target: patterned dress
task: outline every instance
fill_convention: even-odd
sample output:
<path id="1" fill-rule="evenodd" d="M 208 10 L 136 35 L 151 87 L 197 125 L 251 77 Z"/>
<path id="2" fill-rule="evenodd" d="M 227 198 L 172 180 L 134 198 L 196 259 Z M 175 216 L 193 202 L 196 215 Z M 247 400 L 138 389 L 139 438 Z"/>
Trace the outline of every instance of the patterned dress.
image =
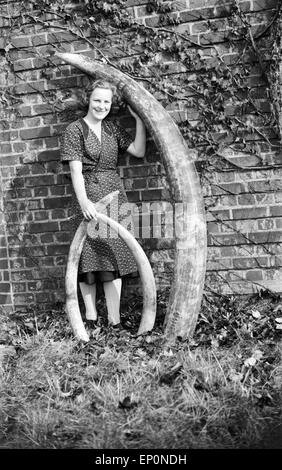
<path id="1" fill-rule="evenodd" d="M 108 215 L 123 225 L 134 235 L 133 223 L 126 194 L 117 170 L 118 153 L 126 150 L 133 140 L 129 134 L 115 122 L 106 119 L 102 121 L 101 136 L 101 142 L 82 117 L 68 125 L 63 134 L 63 140 L 61 150 L 61 161 L 68 161 L 76 160 L 82 162 L 82 169 L 87 197 L 94 203 L 115 190 L 119 190 L 118 202 L 110 204 L 110 211 Z M 137 267 L 134 258 L 124 241 L 108 228 L 100 227 L 97 223 L 97 237 L 87 236 L 83 247 L 78 270 L 79 276 L 83 273 L 107 271 L 114 272 L 116 276 L 124 276 L 131 273 L 136 273 Z M 73 190 L 71 207 L 72 223 L 72 235 L 74 235 L 79 225 L 83 219 L 83 215 Z"/>

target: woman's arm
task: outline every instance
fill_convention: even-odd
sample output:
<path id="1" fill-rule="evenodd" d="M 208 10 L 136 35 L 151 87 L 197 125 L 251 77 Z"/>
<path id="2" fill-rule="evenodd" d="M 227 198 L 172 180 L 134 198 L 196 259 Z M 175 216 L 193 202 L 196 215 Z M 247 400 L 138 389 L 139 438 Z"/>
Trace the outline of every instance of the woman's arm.
<path id="1" fill-rule="evenodd" d="M 84 217 L 88 220 L 97 219 L 97 212 L 94 203 L 88 199 L 85 188 L 84 178 L 82 172 L 82 161 L 70 161 L 69 164 L 71 173 L 71 177 L 73 186 L 76 196 Z"/>
<path id="2" fill-rule="evenodd" d="M 139 158 L 143 158 L 145 154 L 146 146 L 146 130 L 143 122 L 139 116 L 134 112 L 130 106 L 128 106 L 128 108 L 132 116 L 135 118 L 136 122 L 136 133 L 134 142 L 131 143 L 127 150 L 127 152 L 134 156 Z"/>

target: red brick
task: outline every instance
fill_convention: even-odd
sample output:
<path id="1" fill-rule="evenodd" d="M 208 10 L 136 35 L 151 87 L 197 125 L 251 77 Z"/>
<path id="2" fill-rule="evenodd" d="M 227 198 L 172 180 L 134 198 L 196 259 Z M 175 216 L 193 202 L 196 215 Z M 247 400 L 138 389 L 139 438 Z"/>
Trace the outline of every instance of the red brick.
<path id="1" fill-rule="evenodd" d="M 66 264 L 67 259 L 66 256 L 59 256 L 55 258 L 55 262 L 56 266 L 65 266 Z"/>
<path id="2" fill-rule="evenodd" d="M 54 239 L 53 233 L 47 232 L 49 233 L 46 233 L 40 236 L 41 243 L 45 244 L 49 243 L 53 243 Z"/>
<path id="3" fill-rule="evenodd" d="M 50 114 L 48 113 L 52 112 L 52 106 L 50 104 L 46 103 L 42 104 L 34 105 L 33 108 L 35 114 L 39 114 L 40 116 L 44 114 Z"/>
<path id="4" fill-rule="evenodd" d="M 52 196 L 61 196 L 65 195 L 65 191 L 66 187 L 64 186 L 60 186 L 56 185 L 56 186 L 50 188 L 50 192 Z"/>
<path id="5" fill-rule="evenodd" d="M 59 156 L 59 150 L 57 149 L 55 150 L 50 150 L 44 151 L 38 154 L 38 161 L 41 162 L 56 160 L 58 160 Z"/>
<path id="6" fill-rule="evenodd" d="M 62 78 L 52 79 L 48 81 L 48 89 L 59 89 L 67 87 L 68 88 L 72 87 L 76 87 L 78 84 L 78 78 L 75 76 L 71 76 L 73 77 L 66 77 Z"/>
<path id="7" fill-rule="evenodd" d="M 47 220 L 49 219 L 49 215 L 48 211 L 44 211 L 40 210 L 41 211 L 35 211 L 33 212 L 33 216 L 35 221 L 40 221 Z"/>
<path id="8" fill-rule="evenodd" d="M 3 154 L 8 154 L 12 152 L 12 148 L 11 144 L 1 144 L 0 147 L 0 152 Z"/>
<path id="9" fill-rule="evenodd" d="M 26 294 L 14 294 L 14 301 L 16 306 L 19 305 L 27 305 L 34 301 L 34 295 L 30 293 Z"/>
<path id="10" fill-rule="evenodd" d="M 38 233 L 51 232 L 58 231 L 59 229 L 58 222 L 44 222 L 40 223 L 34 223 L 30 225 L 30 232 L 33 233 Z"/>
<path id="11" fill-rule="evenodd" d="M 270 179 L 272 180 L 257 181 L 253 181 L 248 184 L 249 191 L 254 192 L 261 192 L 274 191 L 278 191 L 282 189 L 282 180 L 274 179 Z"/>
<path id="12" fill-rule="evenodd" d="M 136 178 L 132 180 L 131 188 L 129 189 L 145 189 L 147 185 L 147 180 L 144 178 L 138 179 Z"/>
<path id="13" fill-rule="evenodd" d="M 209 233 L 218 233 L 220 230 L 220 226 L 221 222 L 208 222 L 207 224 L 207 228 Z"/>
<path id="14" fill-rule="evenodd" d="M 249 232 L 248 237 L 251 242 L 264 244 L 267 243 L 280 243 L 282 239 L 282 231 L 274 231 L 274 230 L 270 232 L 265 231 L 263 232 L 256 232 L 250 233 Z"/>
<path id="15" fill-rule="evenodd" d="M 24 268 L 24 259 L 22 258 L 18 258 L 16 259 L 10 259 L 9 261 L 11 270 L 12 269 L 17 269 Z"/>
<path id="16" fill-rule="evenodd" d="M 4 236 L 0 236 L 0 247 L 5 247 L 6 245 L 6 237 Z"/>
<path id="17" fill-rule="evenodd" d="M 40 69 L 45 67 L 46 65 L 46 59 L 44 58 L 37 58 L 39 57 L 32 59 L 32 68 L 35 69 L 39 68 Z"/>
<path id="18" fill-rule="evenodd" d="M 241 183 L 220 183 L 216 184 L 212 184 L 212 194 L 227 194 L 225 193 L 234 194 L 239 194 L 245 191 L 245 186 Z M 241 196 L 239 197 L 243 197 L 245 196 Z"/>
<path id="19" fill-rule="evenodd" d="M 163 199 L 162 195 L 162 191 L 158 189 L 159 190 L 149 190 L 141 191 L 141 200 L 146 201 L 156 200 L 160 201 Z"/>
<path id="20" fill-rule="evenodd" d="M 28 291 L 37 291 L 42 290 L 42 283 L 43 285 L 42 281 L 39 280 L 35 282 L 28 282 L 27 285 Z"/>
<path id="21" fill-rule="evenodd" d="M 67 221 L 60 221 L 59 223 L 60 229 L 61 231 L 65 231 L 69 232 L 71 228 L 71 221 L 69 220 L 65 220 Z"/>
<path id="22" fill-rule="evenodd" d="M 16 61 L 13 65 L 14 70 L 15 72 L 24 70 L 28 70 L 33 68 L 32 60 L 29 57 L 28 59 L 20 60 Z"/>
<path id="23" fill-rule="evenodd" d="M 23 199 L 30 198 L 32 195 L 32 191 L 30 189 L 22 188 L 17 188 L 16 192 L 17 198 L 18 199 Z"/>
<path id="24" fill-rule="evenodd" d="M 1 295 L 0 293 L 0 305 L 11 304 L 12 304 L 12 299 L 11 295 Z"/>
<path id="25" fill-rule="evenodd" d="M 18 131 L 3 131 L 5 132 L 0 132 L 0 141 L 3 142 L 10 142 L 12 140 L 16 140 L 18 137 Z"/>
<path id="26" fill-rule="evenodd" d="M 44 197 L 48 196 L 48 188 L 46 187 L 38 187 L 33 189 L 34 193 L 34 197 Z"/>
<path id="27" fill-rule="evenodd" d="M 45 163 L 46 170 L 48 173 L 52 173 L 57 174 L 63 171 L 63 168 L 62 163 L 61 163 L 57 161 L 53 161 Z"/>
<path id="28" fill-rule="evenodd" d="M 68 216 L 66 212 L 66 210 L 62 209 L 53 209 L 51 213 L 51 216 L 52 220 L 55 219 L 64 219 Z"/>
<path id="29" fill-rule="evenodd" d="M 251 270 L 246 273 L 246 280 L 253 281 L 259 281 L 263 280 L 263 275 L 261 270 Z"/>
<path id="30" fill-rule="evenodd" d="M 60 232 L 55 234 L 55 241 L 57 241 L 59 243 L 69 243 L 70 239 L 70 234 L 66 232 Z"/>
<path id="31" fill-rule="evenodd" d="M 230 235 L 216 234 L 211 236 L 211 234 L 208 234 L 208 245 L 214 246 L 223 245 L 238 245 L 246 243 L 246 238 L 241 234 L 237 233 L 235 234 Z"/>
<path id="32" fill-rule="evenodd" d="M 10 294 L 11 287 L 10 283 L 6 282 L 8 283 L 2 283 L 4 282 L 0 283 L 0 292 L 3 293 L 7 292 L 7 293 L 9 292 Z"/>
<path id="33" fill-rule="evenodd" d="M 266 217 L 267 215 L 267 207 L 250 207 L 252 208 L 240 209 L 232 209 L 233 218 L 236 219 L 245 219 L 262 217 Z"/>
<path id="34" fill-rule="evenodd" d="M 46 171 L 43 163 L 32 163 L 29 167 L 30 169 L 30 173 L 33 175 L 41 175 L 45 173 L 46 173 Z"/>
<path id="35" fill-rule="evenodd" d="M 21 213 L 17 212 L 15 213 L 11 213 L 7 214 L 6 219 L 6 221 L 8 225 L 12 223 L 21 223 L 23 219 L 27 222 L 33 220 L 32 215 L 31 213 L 27 214 L 25 211 L 25 213 Z"/>
<path id="36" fill-rule="evenodd" d="M 16 142 L 12 144 L 13 150 L 13 152 L 24 152 L 26 149 L 26 144 L 21 142 Z"/>
<path id="37" fill-rule="evenodd" d="M 24 121 L 24 127 L 33 128 L 40 127 L 41 125 L 41 121 L 40 117 L 31 117 L 29 118 L 25 118 Z"/>
<path id="38" fill-rule="evenodd" d="M 3 269 L 8 269 L 8 260 L 4 259 L 1 259 L 0 262 L 0 267 L 1 271 Z"/>
<path id="39" fill-rule="evenodd" d="M 20 106 L 19 109 L 20 113 L 22 117 L 31 117 L 33 113 L 32 111 L 32 107 L 30 106 Z"/>
<path id="40" fill-rule="evenodd" d="M 126 192 L 127 196 L 129 202 L 135 202 L 140 201 L 140 199 L 139 192 L 137 191 L 128 191 Z"/>
<path id="41" fill-rule="evenodd" d="M 69 252 L 69 244 L 67 245 L 49 245 L 47 248 L 47 255 L 52 256 L 66 254 L 70 253 Z"/>
<path id="42" fill-rule="evenodd" d="M 38 46 L 42 45 L 47 44 L 47 37 L 46 33 L 42 33 L 44 34 L 38 34 L 35 36 L 31 38 L 31 43 L 32 41 L 33 46 Z"/>
<path id="43" fill-rule="evenodd" d="M 258 230 L 267 230 L 267 231 L 275 229 L 275 220 L 270 218 L 266 218 L 268 219 L 259 219 L 257 220 L 257 224 Z M 279 228 L 278 225 L 277 227 Z"/>
<path id="44" fill-rule="evenodd" d="M 12 289 L 14 293 L 22 293 L 26 292 L 27 289 L 26 284 L 25 282 L 16 283 L 14 282 L 12 286 Z"/>
<path id="45" fill-rule="evenodd" d="M 263 267 L 267 267 L 268 265 L 268 257 L 263 257 L 250 258 L 246 257 L 242 258 L 237 258 L 233 259 L 233 267 L 237 269 L 246 269 Z"/>
<path id="46" fill-rule="evenodd" d="M 54 259 L 50 257 L 45 256 L 40 258 L 40 266 L 49 267 L 53 267 L 54 265 Z M 33 268 L 38 265 L 33 261 L 35 260 L 27 258 L 25 260 L 25 264 L 26 268 Z M 35 277 L 34 272 L 32 272 L 32 277 L 31 275 L 30 279 L 34 279 Z M 38 273 L 38 276 L 37 276 L 39 279 L 42 278 L 42 274 Z"/>
<path id="47" fill-rule="evenodd" d="M 241 205 L 255 205 L 256 201 L 254 195 L 250 194 L 245 194 L 243 195 L 239 195 L 238 198 L 238 203 Z"/>
<path id="48" fill-rule="evenodd" d="M 141 166 L 143 162 L 142 162 L 140 158 L 140 166 L 132 166 L 128 168 L 123 168 L 123 173 L 124 177 L 134 178 L 135 177 L 142 177 L 159 175 L 164 173 L 164 171 L 160 165 L 153 165 Z M 133 162 L 129 162 L 129 165 L 133 165 L 135 163 Z"/>
<path id="49" fill-rule="evenodd" d="M 55 183 L 55 179 L 54 175 L 43 175 L 39 176 L 29 177 L 25 178 L 25 185 L 28 186 L 34 187 L 44 185 L 54 185 Z"/>
<path id="50" fill-rule="evenodd" d="M 20 136 L 23 140 L 34 139 L 41 137 L 44 137 L 51 136 L 51 132 L 50 127 L 37 127 L 39 128 L 35 128 L 25 129 L 21 131 L 20 132 Z"/>
<path id="51" fill-rule="evenodd" d="M 9 55 L 13 62 L 14 62 L 21 59 L 22 60 L 24 60 L 29 59 L 33 57 L 33 55 L 32 51 L 26 49 L 22 50 L 21 50 L 18 48 L 14 49 L 12 49 L 9 51 Z"/>
<path id="52" fill-rule="evenodd" d="M 41 92 L 43 92 L 45 88 L 45 82 L 43 81 L 37 81 L 35 82 L 25 83 L 21 83 L 14 86 L 14 93 L 17 95 L 24 95 L 36 93 Z"/>
<path id="53" fill-rule="evenodd" d="M 29 150 L 33 150 L 42 149 L 43 145 L 44 145 L 44 141 L 41 139 L 33 139 L 29 141 L 28 142 L 28 146 Z M 28 160 L 24 162 L 28 162 L 27 163 L 34 160 Z"/>
<path id="54" fill-rule="evenodd" d="M 125 5 L 127 7 L 137 6 L 140 5 L 144 5 L 148 3 L 148 0 L 126 0 Z"/>
<path id="55" fill-rule="evenodd" d="M 51 198 L 45 199 L 43 202 L 45 210 L 46 209 L 55 209 L 59 208 L 66 207 L 70 204 L 71 198 L 69 197 L 58 197 L 54 198 Z"/>
<path id="56" fill-rule="evenodd" d="M 236 256 L 237 252 L 237 247 L 229 246 L 223 247 L 225 246 L 221 247 L 220 246 L 221 256 L 224 257 L 232 257 Z"/>
<path id="57" fill-rule="evenodd" d="M 43 293 L 43 292 L 41 293 L 36 293 L 35 296 L 35 301 L 40 304 L 44 302 L 52 302 L 52 294 L 48 292 Z"/>
<path id="58" fill-rule="evenodd" d="M 230 220 L 231 217 L 230 212 L 229 210 L 219 210 L 211 208 L 209 208 L 207 215 L 207 220 L 212 220 L 210 221 L 216 220 L 220 221 L 221 220 Z"/>
<path id="59" fill-rule="evenodd" d="M 0 248 L 0 258 L 4 259 L 7 258 L 7 249 L 5 248 Z"/>
<path id="60" fill-rule="evenodd" d="M 45 138 L 45 143 L 47 148 L 57 148 L 59 145 L 59 141 L 58 137 L 52 137 L 48 138 Z M 57 152 L 59 152 L 58 149 Z"/>

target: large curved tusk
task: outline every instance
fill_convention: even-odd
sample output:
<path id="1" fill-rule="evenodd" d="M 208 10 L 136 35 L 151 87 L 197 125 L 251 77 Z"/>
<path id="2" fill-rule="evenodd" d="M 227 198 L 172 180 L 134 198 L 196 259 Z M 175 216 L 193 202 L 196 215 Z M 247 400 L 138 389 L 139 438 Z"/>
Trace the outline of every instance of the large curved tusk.
<path id="1" fill-rule="evenodd" d="M 187 204 L 186 221 L 181 234 L 176 234 L 176 251 L 174 275 L 165 322 L 165 335 L 170 342 L 177 337 L 187 338 L 193 334 L 196 324 L 202 296 L 205 274 L 207 244 L 206 239 L 206 227 L 204 206 L 199 178 L 192 157 L 184 139 L 174 121 L 157 100 L 142 86 L 132 79 L 118 70 L 104 63 L 98 62 L 86 56 L 70 53 L 56 53 L 57 57 L 78 68 L 91 76 L 101 76 L 114 82 L 132 108 L 140 115 L 151 134 L 163 158 L 170 186 L 173 201 Z"/>
<path id="2" fill-rule="evenodd" d="M 124 241 L 131 251 L 135 259 L 141 279 L 143 290 L 143 307 L 141 320 L 137 334 L 139 335 L 152 330 L 155 322 L 156 312 L 156 290 L 154 276 L 149 262 L 145 253 L 135 238 L 121 225 L 117 222 L 103 214 L 97 213 L 97 219 L 113 228 Z M 88 232 L 91 227 L 91 222 L 82 221 L 76 232 L 70 248 L 66 273 L 66 311 L 74 334 L 78 339 L 86 342 L 89 341 L 89 337 L 85 329 L 80 312 L 77 295 L 77 274 L 79 261 L 84 241 Z"/>
<path id="3" fill-rule="evenodd" d="M 74 334 L 76 338 L 85 342 L 89 342 L 89 337 L 85 329 L 80 312 L 77 294 L 77 278 L 78 266 L 80 257 L 87 232 L 87 221 L 82 221 L 76 232 L 71 244 L 69 252 L 65 278 L 66 299 L 65 310 Z"/>

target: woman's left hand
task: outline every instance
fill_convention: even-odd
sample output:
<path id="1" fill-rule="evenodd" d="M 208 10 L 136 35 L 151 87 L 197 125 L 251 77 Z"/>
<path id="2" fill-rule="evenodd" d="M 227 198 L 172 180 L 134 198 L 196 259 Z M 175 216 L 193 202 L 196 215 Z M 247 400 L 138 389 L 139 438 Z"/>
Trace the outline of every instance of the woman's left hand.
<path id="1" fill-rule="evenodd" d="M 131 115 L 136 119 L 140 119 L 139 115 L 133 111 L 133 110 L 128 104 L 127 107 Z"/>

